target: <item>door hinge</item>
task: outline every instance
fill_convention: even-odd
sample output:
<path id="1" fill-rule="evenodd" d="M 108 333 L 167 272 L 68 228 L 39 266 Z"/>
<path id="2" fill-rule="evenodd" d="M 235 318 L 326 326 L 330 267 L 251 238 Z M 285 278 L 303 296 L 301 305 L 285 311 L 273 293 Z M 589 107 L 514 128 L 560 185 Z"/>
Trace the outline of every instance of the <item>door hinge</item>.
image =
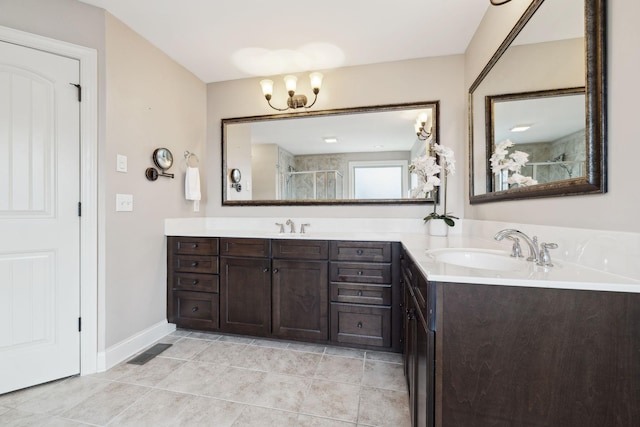
<path id="1" fill-rule="evenodd" d="M 81 317 L 79 317 L 78 320 L 78 332 L 81 332 Z"/>
<path id="2" fill-rule="evenodd" d="M 80 218 L 82 213 L 81 202 L 78 202 L 78 215 Z"/>
<path id="3" fill-rule="evenodd" d="M 82 94 L 82 89 L 80 84 L 69 83 L 71 84 L 71 85 L 76 87 L 78 91 L 78 101 L 81 102 Z"/>

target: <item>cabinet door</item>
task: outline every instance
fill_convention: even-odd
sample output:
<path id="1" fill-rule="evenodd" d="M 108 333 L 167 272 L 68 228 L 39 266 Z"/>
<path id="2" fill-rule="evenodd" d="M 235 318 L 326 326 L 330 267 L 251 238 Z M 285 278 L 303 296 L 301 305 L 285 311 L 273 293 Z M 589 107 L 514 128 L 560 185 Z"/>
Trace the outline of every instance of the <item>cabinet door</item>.
<path id="1" fill-rule="evenodd" d="M 415 320 L 413 320 L 415 332 L 415 358 L 413 361 L 415 364 L 414 372 L 415 384 L 413 400 L 415 398 L 414 409 L 414 425 L 417 427 L 432 427 L 434 424 L 434 408 L 435 390 L 434 386 L 435 374 L 434 348 L 435 344 L 435 337 L 434 332 L 427 329 L 426 321 L 423 319 L 419 311 L 416 311 Z"/>
<path id="2" fill-rule="evenodd" d="M 273 260 L 272 284 L 273 288 L 273 335 L 285 338 L 297 338 L 313 340 L 328 340 L 328 265 L 326 261 L 305 261 Z"/>
<path id="3" fill-rule="evenodd" d="M 223 332 L 263 336 L 268 335 L 270 331 L 271 289 L 270 261 L 268 259 L 232 258 L 221 257 L 220 292 L 220 327 Z"/>

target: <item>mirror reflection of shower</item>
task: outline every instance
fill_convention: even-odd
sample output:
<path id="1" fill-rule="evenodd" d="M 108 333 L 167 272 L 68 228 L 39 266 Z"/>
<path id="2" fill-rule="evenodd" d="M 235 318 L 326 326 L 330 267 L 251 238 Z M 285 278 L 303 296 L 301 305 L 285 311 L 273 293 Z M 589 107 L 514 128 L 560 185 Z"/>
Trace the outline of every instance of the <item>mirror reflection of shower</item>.
<path id="1" fill-rule="evenodd" d="M 567 154 L 563 153 L 548 161 L 548 162 L 556 164 L 566 171 L 568 175 L 568 179 L 573 177 L 573 172 L 565 162 L 566 155 Z"/>

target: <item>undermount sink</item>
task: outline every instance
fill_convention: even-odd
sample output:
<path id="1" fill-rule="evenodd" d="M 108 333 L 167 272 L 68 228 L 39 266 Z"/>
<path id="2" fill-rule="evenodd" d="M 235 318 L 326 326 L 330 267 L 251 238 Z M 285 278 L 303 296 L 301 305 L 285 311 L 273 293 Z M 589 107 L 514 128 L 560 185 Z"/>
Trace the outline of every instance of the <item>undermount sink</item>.
<path id="1" fill-rule="evenodd" d="M 449 248 L 445 249 L 435 249 L 426 251 L 428 255 L 438 262 L 471 268 L 488 270 L 509 271 L 514 271 L 521 270 L 527 267 L 528 263 L 522 259 L 513 258 L 505 251 L 471 248 Z"/>

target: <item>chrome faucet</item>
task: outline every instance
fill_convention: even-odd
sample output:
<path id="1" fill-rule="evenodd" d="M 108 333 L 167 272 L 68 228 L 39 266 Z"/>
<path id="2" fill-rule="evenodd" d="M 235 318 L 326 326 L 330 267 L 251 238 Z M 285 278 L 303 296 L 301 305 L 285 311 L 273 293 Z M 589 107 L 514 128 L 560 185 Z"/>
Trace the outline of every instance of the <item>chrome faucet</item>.
<path id="1" fill-rule="evenodd" d="M 288 219 L 285 224 L 290 226 L 290 233 L 296 233 L 295 229 L 295 225 L 294 222 L 290 219 Z"/>
<path id="2" fill-rule="evenodd" d="M 555 249 L 559 246 L 554 243 L 541 243 L 539 248 L 537 236 L 530 238 L 521 231 L 513 229 L 504 229 L 495 234 L 494 239 L 500 241 L 506 237 L 514 241 L 514 243 L 511 256 L 517 256 L 519 249 L 519 238 L 522 238 L 527 244 L 529 248 L 529 255 L 526 260 L 534 262 L 538 265 L 548 267 L 553 267 L 548 249 Z"/>
<path id="3" fill-rule="evenodd" d="M 525 234 L 519 230 L 511 229 L 504 229 L 495 234 L 494 239 L 500 241 L 507 237 L 517 236 L 523 239 L 527 244 L 529 248 L 529 256 L 527 257 L 527 261 L 532 261 L 537 263 L 539 260 L 539 251 L 537 245 L 537 237 L 530 238 Z"/>

